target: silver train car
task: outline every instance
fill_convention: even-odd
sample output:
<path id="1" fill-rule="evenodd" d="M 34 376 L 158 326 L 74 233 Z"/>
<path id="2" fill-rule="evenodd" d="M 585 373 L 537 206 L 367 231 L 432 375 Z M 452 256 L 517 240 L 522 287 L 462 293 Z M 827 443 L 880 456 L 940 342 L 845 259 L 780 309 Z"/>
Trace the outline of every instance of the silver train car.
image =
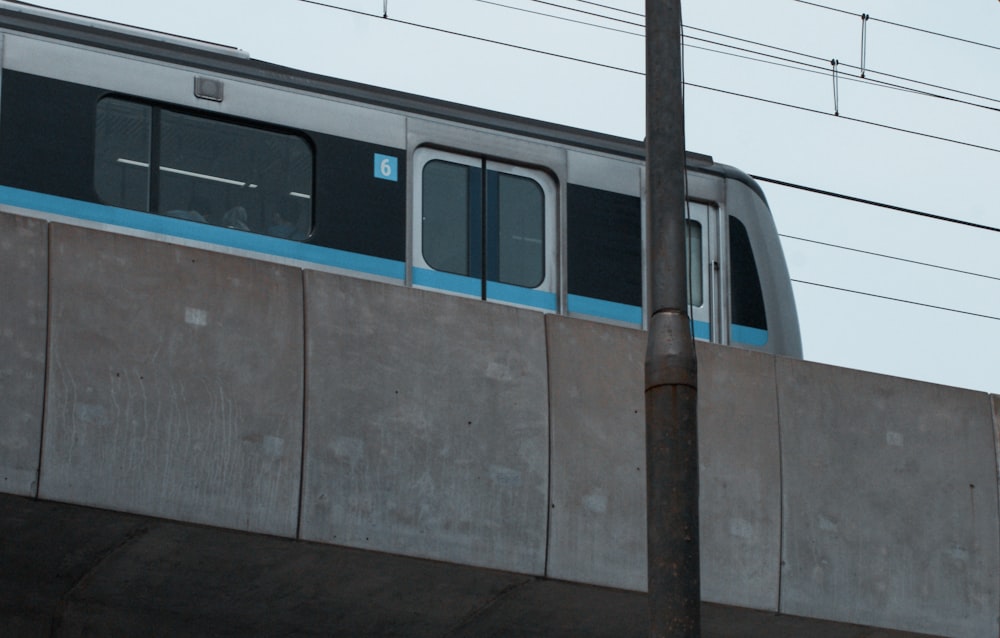
<path id="1" fill-rule="evenodd" d="M 90 21 L 10 3 L 0 3 L 2 70 L 0 77 L 0 203 L 27 214 L 272 260 L 616 324 L 644 327 L 646 291 L 643 144 L 638 142 L 328 78 L 256 61 L 237 50 Z M 774 223 L 761 188 L 744 173 L 700 155 L 688 154 L 690 311 L 696 338 L 800 358 L 801 342 L 790 280 Z"/>

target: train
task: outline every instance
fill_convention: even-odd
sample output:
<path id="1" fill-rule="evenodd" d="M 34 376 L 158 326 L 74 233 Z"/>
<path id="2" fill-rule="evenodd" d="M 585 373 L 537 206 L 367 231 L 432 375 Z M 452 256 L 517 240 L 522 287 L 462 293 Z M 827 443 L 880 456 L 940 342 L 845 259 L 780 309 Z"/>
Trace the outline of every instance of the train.
<path id="1" fill-rule="evenodd" d="M 643 142 L 631 140 L 318 75 L 253 59 L 238 49 L 115 25 L 12 2 L 0 2 L 0 205 L 21 214 L 342 274 L 613 324 L 645 328 L 648 314 Z M 775 224 L 761 187 L 745 173 L 700 154 L 687 153 L 689 310 L 696 338 L 800 359 L 802 348 L 793 291 Z"/>

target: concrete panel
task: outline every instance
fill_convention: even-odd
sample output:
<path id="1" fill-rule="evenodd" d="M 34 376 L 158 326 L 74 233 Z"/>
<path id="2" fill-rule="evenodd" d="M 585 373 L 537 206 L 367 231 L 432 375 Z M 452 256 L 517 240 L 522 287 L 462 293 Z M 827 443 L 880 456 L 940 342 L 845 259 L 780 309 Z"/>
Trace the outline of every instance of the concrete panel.
<path id="1" fill-rule="evenodd" d="M 646 587 L 644 356 L 646 332 L 550 315 L 547 319 L 549 351 L 552 435 L 552 493 L 548 573 L 549 577 L 645 591 Z M 773 358 L 765 354 L 698 343 L 699 371 L 699 435 L 702 591 L 703 600 L 770 610 L 777 608 L 780 541 L 780 474 Z"/>
<path id="2" fill-rule="evenodd" d="M 27 496 L 36 495 L 44 394 L 47 303 L 48 238 L 44 221 L 0 213 L 0 299 L 0 395 L 3 399 L 0 403 L 0 491 Z"/>
<path id="3" fill-rule="evenodd" d="M 781 544 L 781 480 L 780 447 L 774 356 L 762 353 L 699 342 L 697 346 L 699 373 L 699 398 L 700 522 L 702 585 L 703 599 L 735 606 L 778 611 Z"/>
<path id="4" fill-rule="evenodd" d="M 50 370 L 40 486 L 40 497 L 292 537 L 296 532 L 301 454 L 303 399 L 303 335 L 301 270 L 103 232 L 52 224 Z"/>
<path id="5" fill-rule="evenodd" d="M 799 361 L 777 359 L 784 484 L 784 540 L 781 612 L 959 637 L 996 636 L 999 598 L 998 505 L 996 460 L 989 398 L 985 394 Z"/>
<path id="6" fill-rule="evenodd" d="M 552 315 L 546 318 L 549 358 L 549 376 L 552 436 L 550 521 L 548 577 L 552 578 L 643 591 L 646 587 L 645 442 L 643 377 L 646 335 L 643 331 Z"/>
<path id="7" fill-rule="evenodd" d="M 328 274 L 306 272 L 307 337 L 307 417 L 301 536 L 312 540 L 533 574 L 544 571 L 548 474 L 548 422 L 544 318 L 537 312 Z"/>

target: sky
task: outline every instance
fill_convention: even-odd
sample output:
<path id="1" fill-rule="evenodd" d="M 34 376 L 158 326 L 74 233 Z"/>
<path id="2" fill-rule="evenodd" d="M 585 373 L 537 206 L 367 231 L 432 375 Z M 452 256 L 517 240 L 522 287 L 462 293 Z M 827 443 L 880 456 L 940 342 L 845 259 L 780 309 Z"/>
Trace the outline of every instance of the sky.
<path id="1" fill-rule="evenodd" d="M 1000 4 L 994 0 L 814 0 L 691 0 L 681 3 L 685 28 L 685 124 L 687 148 L 756 175 L 1000 229 L 996 192 L 1000 179 Z M 336 77 L 636 139 L 645 137 L 643 0 L 171 0 L 34 0 L 38 5 L 237 47 L 260 59 Z M 775 217 L 793 282 L 806 360 L 1000 394 L 1000 238 L 1000 233 L 837 199 L 761 182 Z M 838 60 L 836 83 L 831 60 Z"/>

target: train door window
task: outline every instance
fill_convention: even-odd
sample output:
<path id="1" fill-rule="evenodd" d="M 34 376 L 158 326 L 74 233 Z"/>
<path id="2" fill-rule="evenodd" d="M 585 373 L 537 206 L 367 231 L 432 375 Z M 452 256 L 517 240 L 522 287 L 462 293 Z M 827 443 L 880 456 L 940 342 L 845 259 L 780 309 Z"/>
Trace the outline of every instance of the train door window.
<path id="1" fill-rule="evenodd" d="M 716 331 L 717 293 L 717 279 L 714 275 L 714 264 L 718 262 L 716 235 L 718 208 L 704 203 L 689 201 L 687 205 L 688 218 L 686 224 L 688 269 L 689 308 L 692 325 L 694 337 L 705 340 L 713 340 Z"/>
<path id="2" fill-rule="evenodd" d="M 421 237 L 422 248 L 421 255 L 428 266 L 434 270 L 465 276 L 478 274 L 477 261 L 471 249 L 475 242 L 470 240 L 469 226 L 471 221 L 479 222 L 479 216 L 469 212 L 482 206 L 478 191 L 481 186 L 481 171 L 478 167 L 449 161 L 432 160 L 423 167 L 421 208 L 422 212 Z"/>
<path id="3" fill-rule="evenodd" d="M 419 149 L 413 158 L 416 167 L 413 245 L 413 280 L 415 285 L 446 289 L 474 296 L 552 310 L 556 308 L 554 265 L 555 186 L 545 173 L 532 169 L 427 149 Z"/>
<path id="4" fill-rule="evenodd" d="M 688 219 L 686 225 L 688 284 L 688 303 L 693 307 L 701 307 L 704 303 L 704 290 L 703 237 L 702 226 L 700 222 Z"/>
<path id="5" fill-rule="evenodd" d="M 268 130 L 251 125 L 182 113 L 163 108 L 109 97 L 98 102 L 95 182 L 99 197 L 107 204 L 290 239 L 304 239 L 311 229 L 313 166 L 311 146 L 297 134 Z"/>

